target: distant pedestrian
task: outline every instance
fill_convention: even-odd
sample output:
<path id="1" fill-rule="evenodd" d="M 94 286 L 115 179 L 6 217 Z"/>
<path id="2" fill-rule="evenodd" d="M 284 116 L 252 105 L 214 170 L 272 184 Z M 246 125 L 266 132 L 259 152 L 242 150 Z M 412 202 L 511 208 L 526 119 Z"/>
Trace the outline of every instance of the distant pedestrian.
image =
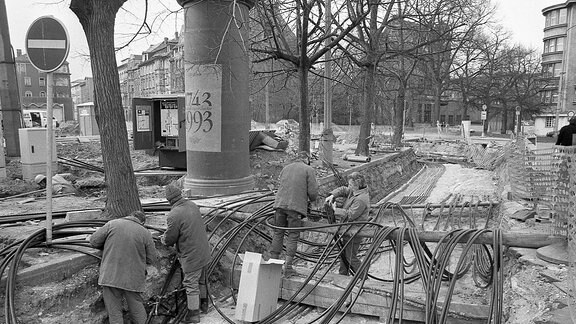
<path id="1" fill-rule="evenodd" d="M 206 291 L 204 268 L 211 261 L 211 251 L 204 221 L 197 205 L 183 197 L 180 189 L 170 183 L 165 190 L 165 196 L 171 206 L 171 210 L 167 216 L 167 228 L 165 232 L 161 237 L 162 242 L 167 246 L 175 246 L 181 266 L 183 274 L 183 285 L 186 290 L 188 311 L 183 323 L 200 323 L 200 309 L 204 313 L 208 311 L 207 289 Z"/>
<path id="2" fill-rule="evenodd" d="M 89 241 L 92 246 L 99 249 L 103 249 L 98 284 L 102 286 L 104 303 L 109 317 L 109 324 L 123 324 L 122 299 L 126 300 L 130 317 L 133 323 L 144 324 L 148 318 L 141 295 L 145 290 L 145 282 L 147 271 L 147 265 L 151 265 L 156 262 L 158 255 L 150 231 L 143 226 L 145 222 L 145 214 L 140 211 L 136 211 L 127 216 L 122 218 L 111 220 L 97 230 L 89 237 Z"/>
<path id="3" fill-rule="evenodd" d="M 284 167 L 279 176 L 280 185 L 276 194 L 274 205 L 275 213 L 275 226 L 282 227 L 297 228 L 303 225 L 302 218 L 306 216 L 308 212 L 308 203 L 316 200 L 318 195 L 318 184 L 315 175 L 315 171 L 310 165 L 310 155 L 306 152 L 301 150 L 293 162 Z M 286 250 L 286 258 L 284 268 L 284 276 L 288 277 L 297 273 L 293 268 L 294 257 L 297 250 L 297 244 L 300 234 L 300 230 L 289 230 L 287 235 Z M 278 259 L 282 251 L 285 229 L 275 228 L 273 238 L 269 250 L 264 252 L 264 259 L 274 258 Z"/>
<path id="4" fill-rule="evenodd" d="M 368 190 L 364 176 L 357 172 L 353 172 L 348 177 L 348 186 L 344 186 L 334 189 L 326 199 L 326 204 L 333 204 L 335 218 L 341 222 L 367 221 L 369 219 L 370 203 L 370 199 Z M 343 252 L 346 261 L 340 260 L 339 274 L 344 275 L 348 275 L 356 272 L 361 263 L 358 255 L 358 251 L 363 237 L 356 235 L 357 230 L 347 230 L 342 237 L 342 242 L 346 245 Z M 336 206 L 335 198 L 342 197 L 345 199 L 341 208 Z"/>
<path id="5" fill-rule="evenodd" d="M 556 145 L 567 146 L 572 146 L 573 144 L 573 135 L 576 134 L 576 116 L 572 117 L 571 117 L 569 121 L 569 125 L 566 125 L 561 128 L 558 134 Z"/>

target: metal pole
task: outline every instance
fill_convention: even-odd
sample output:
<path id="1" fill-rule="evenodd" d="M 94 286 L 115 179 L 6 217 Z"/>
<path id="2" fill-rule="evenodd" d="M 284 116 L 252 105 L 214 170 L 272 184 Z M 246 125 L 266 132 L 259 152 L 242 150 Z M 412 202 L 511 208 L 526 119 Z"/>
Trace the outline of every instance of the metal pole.
<path id="1" fill-rule="evenodd" d="M 47 155 L 46 160 L 46 243 L 51 245 L 52 237 L 52 171 L 53 139 L 52 134 L 53 128 L 52 121 L 53 111 L 52 113 L 53 97 L 53 75 L 50 71 L 47 75 L 47 115 L 46 126 L 47 130 L 46 135 Z"/>

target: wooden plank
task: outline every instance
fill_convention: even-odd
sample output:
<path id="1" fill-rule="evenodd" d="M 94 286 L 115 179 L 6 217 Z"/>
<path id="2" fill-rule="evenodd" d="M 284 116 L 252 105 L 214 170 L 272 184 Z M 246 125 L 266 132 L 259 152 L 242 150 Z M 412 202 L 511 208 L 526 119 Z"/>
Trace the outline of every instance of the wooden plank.
<path id="1" fill-rule="evenodd" d="M 566 238 L 561 236 L 544 233 L 531 233 L 509 232 L 504 232 L 502 235 L 502 244 L 511 247 L 538 248 L 554 244 L 565 242 Z M 438 242 L 450 232 L 440 231 L 419 231 L 417 234 L 421 242 Z M 304 226 L 309 227 L 309 231 L 313 231 L 327 233 L 333 233 L 337 231 L 337 228 L 333 227 L 327 228 L 318 228 L 319 225 L 324 226 L 327 224 L 315 222 L 304 221 Z M 492 244 L 493 240 L 493 232 L 481 234 L 475 241 L 476 244 Z M 367 230 L 359 233 L 358 235 L 362 237 L 374 237 L 374 231 Z M 462 237 L 457 243 L 466 243 L 472 235 L 468 234 Z M 398 230 L 394 230 L 391 234 L 391 238 L 396 240 L 397 236 Z M 405 236 L 406 241 L 410 239 Z"/>
<path id="2" fill-rule="evenodd" d="M 296 295 L 294 300 L 304 304 L 325 308 L 330 307 L 336 300 L 342 296 L 351 277 L 343 276 L 337 274 L 329 273 L 323 278 L 322 282 L 316 285 L 318 280 L 312 280 L 303 287 L 307 278 L 298 276 L 283 279 L 280 298 L 287 300 Z M 358 297 L 358 287 L 354 288 L 348 303 L 353 299 L 357 297 L 350 313 L 380 317 L 388 317 L 388 313 L 393 304 L 392 297 L 393 283 L 371 280 L 367 280 Z M 425 321 L 425 314 L 424 305 L 425 295 L 421 288 L 414 285 L 405 285 L 404 290 L 404 295 L 402 318 L 406 320 L 419 321 Z M 451 314 L 461 314 L 462 318 L 455 316 L 449 316 L 448 324 L 460 323 L 485 323 L 489 315 L 489 307 L 485 305 L 467 304 L 452 302 L 450 307 Z M 298 268 L 298 272 L 307 277 L 311 271 L 306 269 Z M 346 303 L 339 311 L 346 311 Z M 307 293 L 311 293 L 307 297 L 300 301 Z M 438 302 L 441 308 L 444 302 Z M 395 317 L 399 319 L 398 312 Z M 296 294 L 302 287 L 302 291 Z M 396 311 L 399 312 L 399 304 Z"/>
<path id="3" fill-rule="evenodd" d="M 310 270 L 302 268 L 295 268 L 301 275 L 282 279 L 280 298 L 284 300 L 291 299 L 302 304 L 324 308 L 328 308 L 339 298 L 343 295 L 351 277 L 330 273 L 323 277 L 320 283 L 318 283 L 319 277 L 314 278 L 306 283 Z M 358 297 L 358 287 L 353 288 L 353 292 L 346 302 L 339 311 L 345 312 L 353 299 L 357 297 L 349 313 L 387 318 L 392 305 L 392 283 L 373 280 L 367 280 Z M 489 305 L 466 304 L 453 301 L 450 305 L 450 314 L 447 323 L 452 324 L 475 324 L 486 323 L 489 313 Z M 411 284 L 404 287 L 404 295 L 402 318 L 406 320 L 425 322 L 425 316 L 424 305 L 425 295 L 420 286 Z M 399 306 L 398 304 L 395 319 L 399 318 Z M 241 271 L 237 268 L 235 277 L 239 277 Z M 440 308 L 444 302 L 438 302 Z"/>

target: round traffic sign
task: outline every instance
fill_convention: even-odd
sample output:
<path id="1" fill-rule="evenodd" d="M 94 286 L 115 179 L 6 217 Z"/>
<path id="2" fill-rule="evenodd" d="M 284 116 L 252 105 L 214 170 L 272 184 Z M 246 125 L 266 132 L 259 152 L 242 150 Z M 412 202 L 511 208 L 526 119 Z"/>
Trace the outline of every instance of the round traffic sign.
<path id="1" fill-rule="evenodd" d="M 482 105 L 482 110 L 486 111 L 485 110 L 487 109 L 487 105 L 483 104 L 485 105 Z"/>
<path id="2" fill-rule="evenodd" d="M 57 70 L 65 61 L 68 55 L 69 49 L 69 39 L 67 31 L 65 27 L 59 20 L 52 16 L 42 16 L 34 21 L 29 28 L 26 35 L 26 51 L 32 65 L 42 72 L 51 72 Z"/>

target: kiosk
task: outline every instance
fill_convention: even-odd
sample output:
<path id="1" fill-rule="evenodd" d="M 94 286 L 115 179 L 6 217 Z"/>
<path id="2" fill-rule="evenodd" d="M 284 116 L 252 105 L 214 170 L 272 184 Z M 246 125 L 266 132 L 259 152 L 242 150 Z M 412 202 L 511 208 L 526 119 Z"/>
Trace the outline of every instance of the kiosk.
<path id="1" fill-rule="evenodd" d="M 150 152 L 158 153 L 160 167 L 169 167 L 179 169 L 186 169 L 187 165 L 186 156 L 186 145 L 185 141 L 186 135 L 184 116 L 185 107 L 183 94 L 167 95 L 150 97 L 134 98 L 132 102 L 133 118 L 133 141 L 135 150 L 146 150 Z"/>

